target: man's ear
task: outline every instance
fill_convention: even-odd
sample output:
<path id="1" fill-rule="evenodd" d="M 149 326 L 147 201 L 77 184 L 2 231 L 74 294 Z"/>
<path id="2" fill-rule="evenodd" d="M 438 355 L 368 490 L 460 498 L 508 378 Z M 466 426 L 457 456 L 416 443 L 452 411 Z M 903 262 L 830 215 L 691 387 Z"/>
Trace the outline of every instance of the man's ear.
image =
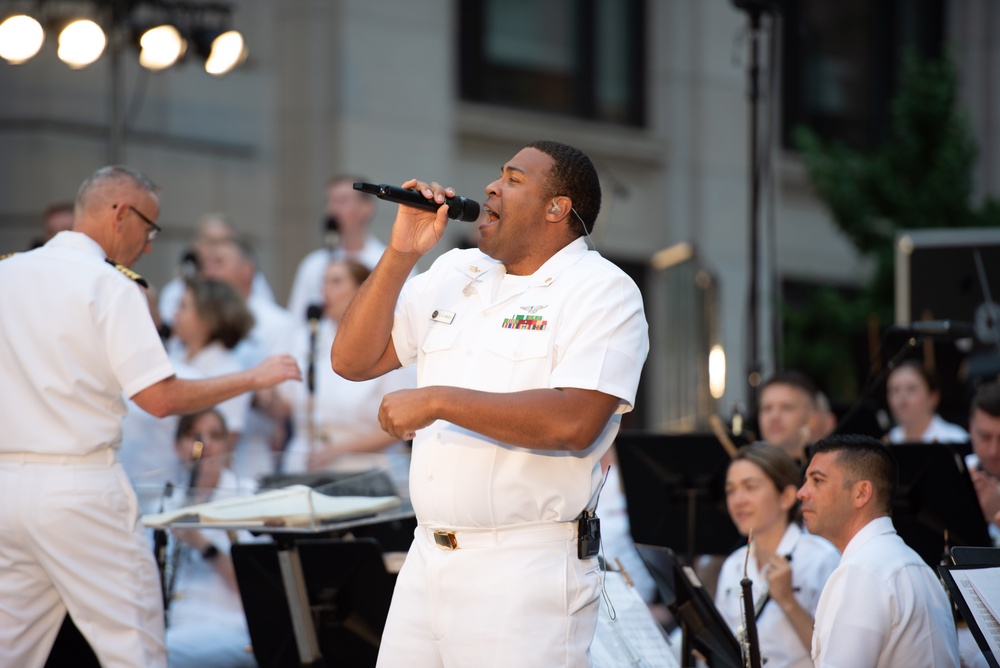
<path id="1" fill-rule="evenodd" d="M 570 214 L 572 207 L 572 203 L 571 199 L 565 196 L 557 196 L 550 199 L 546 214 L 546 220 L 550 222 L 558 222 L 564 219 Z"/>
<path id="2" fill-rule="evenodd" d="M 873 501 L 874 495 L 874 489 L 871 481 L 865 480 L 854 482 L 851 492 L 855 508 L 861 508 Z"/>

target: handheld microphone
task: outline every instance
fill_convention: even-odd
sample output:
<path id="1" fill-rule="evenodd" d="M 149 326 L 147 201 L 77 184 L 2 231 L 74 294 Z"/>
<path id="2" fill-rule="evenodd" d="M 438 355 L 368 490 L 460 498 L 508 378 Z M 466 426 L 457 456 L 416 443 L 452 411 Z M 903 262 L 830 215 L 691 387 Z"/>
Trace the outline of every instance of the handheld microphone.
<path id="1" fill-rule="evenodd" d="M 894 325 L 893 330 L 910 334 L 947 339 L 955 339 L 968 338 L 974 336 L 974 329 L 971 323 L 947 320 L 924 320 L 912 322 L 908 325 Z"/>
<path id="2" fill-rule="evenodd" d="M 384 184 L 378 185 L 360 182 L 353 185 L 354 189 L 375 196 L 380 199 L 430 211 L 436 212 L 441 205 L 432 199 L 428 199 L 418 192 Z M 479 218 L 480 206 L 478 202 L 462 197 L 457 196 L 452 198 L 446 198 L 444 202 L 448 207 L 448 218 L 466 222 L 474 222 Z"/>

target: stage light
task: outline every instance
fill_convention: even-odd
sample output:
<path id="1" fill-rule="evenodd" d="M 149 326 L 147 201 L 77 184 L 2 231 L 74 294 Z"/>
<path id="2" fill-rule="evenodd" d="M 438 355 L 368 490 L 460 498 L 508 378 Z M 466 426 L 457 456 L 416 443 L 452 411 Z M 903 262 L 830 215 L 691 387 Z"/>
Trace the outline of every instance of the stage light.
<path id="1" fill-rule="evenodd" d="M 173 66 L 184 54 L 186 49 L 186 43 L 177 28 L 168 24 L 158 26 L 146 31 L 140 38 L 140 45 L 141 49 L 139 61 L 142 66 L 150 70 L 157 71 Z"/>
<path id="2" fill-rule="evenodd" d="M 27 15 L 14 15 L 0 23 L 0 57 L 13 64 L 19 64 L 25 62 L 38 53 L 44 41 L 44 31 L 37 20 Z"/>
<path id="3" fill-rule="evenodd" d="M 711 348 L 709 355 L 709 387 L 712 398 L 719 399 L 723 396 L 725 390 L 726 363 L 724 349 L 720 345 L 716 345 Z"/>
<path id="4" fill-rule="evenodd" d="M 223 75 L 244 62 L 248 53 L 243 37 L 238 31 L 230 30 L 220 35 L 213 40 L 210 54 L 206 60 L 205 69 L 208 73 L 217 76 Z"/>
<path id="5" fill-rule="evenodd" d="M 59 44 L 58 57 L 73 69 L 83 68 L 97 60 L 103 52 L 107 43 L 107 39 L 103 30 L 93 21 L 83 19 L 74 21 L 61 31 L 58 40 Z"/>

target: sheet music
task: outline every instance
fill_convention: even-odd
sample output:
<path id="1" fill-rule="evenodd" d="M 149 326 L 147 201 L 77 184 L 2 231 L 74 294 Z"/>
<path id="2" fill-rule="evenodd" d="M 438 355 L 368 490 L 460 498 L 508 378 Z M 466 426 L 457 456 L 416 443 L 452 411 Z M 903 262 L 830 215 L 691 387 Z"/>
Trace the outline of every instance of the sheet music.
<path id="1" fill-rule="evenodd" d="M 992 609 L 992 605 L 996 603 L 996 599 L 990 597 L 1000 594 L 1000 568 L 969 569 L 963 570 L 951 568 L 949 572 L 962 593 L 970 611 L 975 619 L 975 623 L 981 631 L 994 655 L 1000 655 L 1000 621 Z"/>
<path id="2" fill-rule="evenodd" d="M 325 520 L 344 520 L 375 513 L 399 505 L 401 501 L 396 497 L 326 496 L 302 485 L 294 485 L 281 489 L 268 491 L 251 497 L 231 498 L 143 516 L 142 521 L 146 526 L 159 527 L 186 518 L 199 522 L 262 524 L 268 519 L 280 519 L 287 525 L 296 525 Z"/>
<path id="3" fill-rule="evenodd" d="M 661 627 L 637 592 L 626 581 L 622 572 L 609 571 L 601 574 L 605 576 L 604 587 L 614 609 L 614 618 L 603 595 L 599 602 L 600 607 L 597 630 L 590 650 L 594 668 L 679 668 L 678 649 L 670 645 Z"/>

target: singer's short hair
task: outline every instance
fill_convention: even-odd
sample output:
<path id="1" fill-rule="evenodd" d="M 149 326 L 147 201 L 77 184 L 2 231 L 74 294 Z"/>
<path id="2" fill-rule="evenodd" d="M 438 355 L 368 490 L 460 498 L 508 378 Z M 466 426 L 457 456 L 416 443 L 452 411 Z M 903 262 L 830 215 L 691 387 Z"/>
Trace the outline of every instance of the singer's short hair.
<path id="1" fill-rule="evenodd" d="M 531 143 L 525 148 L 533 148 L 550 156 L 554 162 L 549 175 L 548 191 L 545 197 L 566 196 L 572 201 L 572 206 L 585 230 L 581 229 L 581 235 L 592 231 L 600 210 L 602 196 L 600 182 L 596 169 L 588 156 L 578 149 L 558 142 L 542 140 Z"/>
<path id="2" fill-rule="evenodd" d="M 982 411 L 995 418 L 1000 418 L 1000 383 L 992 382 L 983 385 L 978 388 L 972 400 L 970 410 L 970 418 L 977 409 Z"/>
<path id="3" fill-rule="evenodd" d="M 852 434 L 830 436 L 812 445 L 809 450 L 810 459 L 819 453 L 836 452 L 836 463 L 844 472 L 844 484 L 847 489 L 856 482 L 866 480 L 872 483 L 875 504 L 887 515 L 891 515 L 892 505 L 899 483 L 898 465 L 888 446 L 884 443 L 872 437 Z"/>

